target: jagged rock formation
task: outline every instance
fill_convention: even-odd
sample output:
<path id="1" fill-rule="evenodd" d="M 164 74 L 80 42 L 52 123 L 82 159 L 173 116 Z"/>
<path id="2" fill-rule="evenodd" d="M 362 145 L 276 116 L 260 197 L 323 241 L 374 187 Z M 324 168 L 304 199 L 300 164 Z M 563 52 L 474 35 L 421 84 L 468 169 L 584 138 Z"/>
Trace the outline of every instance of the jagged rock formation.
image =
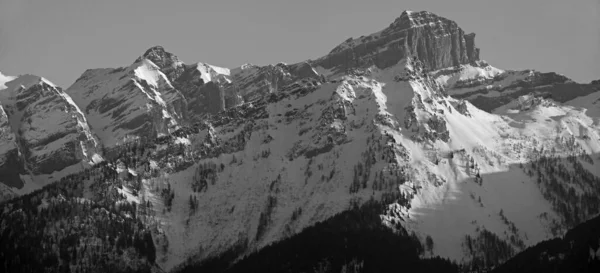
<path id="1" fill-rule="evenodd" d="M 127 68 L 88 70 L 70 87 L 66 91 L 81 108 L 86 115 L 94 132 L 105 146 L 111 146 L 122 141 L 128 136 L 144 136 L 152 138 L 176 129 L 178 125 L 187 115 L 187 102 L 183 94 L 173 87 L 170 81 L 157 65 L 148 59 L 141 58 Z"/>
<path id="2" fill-rule="evenodd" d="M 21 190 L 25 186 L 22 176 L 39 184 L 35 185 L 27 185 L 28 188 L 45 185 L 46 181 L 36 181 L 37 176 L 44 180 L 53 173 L 75 165 L 79 165 L 82 161 L 90 162 L 94 160 L 98 143 L 88 126 L 86 117 L 64 91 L 43 78 L 31 75 L 25 75 L 9 80 L 1 85 L 5 87 L 0 90 L 0 134 L 2 157 L 0 165 L 0 182 L 17 190 Z M 73 171 L 81 169 L 76 167 Z"/>
<path id="3" fill-rule="evenodd" d="M 150 48 L 141 56 L 133 63 L 139 63 L 145 59 L 149 60 L 154 64 L 159 67 L 161 71 L 165 74 L 168 79 L 172 82 L 179 78 L 183 74 L 185 70 L 184 63 L 179 60 L 174 54 L 168 52 L 161 46 L 155 46 Z"/>
<path id="4" fill-rule="evenodd" d="M 586 84 L 577 83 L 562 75 L 552 72 L 544 73 L 532 70 L 515 71 L 498 69 L 483 61 L 479 61 L 474 63 L 435 71 L 431 74 L 440 84 L 444 85 L 448 93 L 456 98 L 468 100 L 480 109 L 490 112 L 516 99 L 521 96 L 533 93 L 537 96 L 547 97 L 559 102 L 565 102 L 599 91 L 600 87 L 594 83 Z"/>
<path id="5" fill-rule="evenodd" d="M 244 102 L 249 102 L 258 99 L 267 94 L 276 92 L 281 88 L 298 80 L 305 78 L 316 78 L 319 76 L 312 68 L 309 64 L 305 62 L 289 65 L 283 63 L 279 63 L 275 65 L 269 65 L 261 67 L 252 65 L 248 65 L 232 70 L 232 78 L 233 84 L 227 87 L 225 91 L 229 99 L 226 104 L 227 107 L 232 107 Z M 239 100 L 232 99 L 239 96 Z"/>
<path id="6" fill-rule="evenodd" d="M 411 56 L 416 56 L 425 64 L 427 70 L 434 70 L 466 64 L 479 60 L 479 49 L 475 47 L 475 34 L 466 34 L 455 22 L 426 11 L 418 12 L 404 11 L 388 28 L 373 34 L 355 39 L 350 38 L 332 50 L 328 55 L 315 61 L 313 65 L 322 67 L 335 73 L 345 73 L 349 68 L 376 66 L 380 68 L 386 68 L 395 65 L 399 60 Z"/>
<path id="7" fill-rule="evenodd" d="M 187 66 L 181 76 L 174 81 L 174 85 L 179 89 L 186 98 L 188 102 L 187 112 L 191 116 L 200 116 L 206 113 L 215 114 L 225 109 L 225 95 L 221 87 L 229 82 L 229 72 L 227 68 L 217 72 L 214 67 L 206 64 L 198 63 L 197 66 Z"/>
<path id="8" fill-rule="evenodd" d="M 124 204 L 144 229 L 144 241 L 156 244 L 156 256 L 147 256 L 164 270 L 175 269 L 187 261 L 200 261 L 235 249 L 238 256 L 247 254 L 369 200 L 384 208 L 376 217 L 389 228 L 403 227 L 415 233 L 415 237 L 435 242 L 428 252 L 462 262 L 478 261 L 489 241 L 500 249 L 485 265 L 497 264 L 526 246 L 560 233 L 574 224 L 600 212 L 600 202 L 596 195 L 599 174 L 591 154 L 600 154 L 600 110 L 590 108 L 599 99 L 598 84 L 580 85 L 559 74 L 530 71 L 504 71 L 479 60 L 479 49 L 475 47 L 474 34 L 466 34 L 454 22 L 431 13 L 406 11 L 383 31 L 344 42 L 322 58 L 290 65 L 282 63 L 264 66 L 245 65 L 231 70 L 203 63 L 186 64 L 160 46 L 150 48 L 129 67 L 87 70 L 66 92 L 79 106 L 57 130 L 70 127 L 76 119 L 81 139 L 90 140 L 96 135 L 108 162 L 81 176 L 93 175 L 76 184 L 77 192 L 66 197 L 54 192 L 51 198 L 76 203 L 85 198 L 102 207 L 109 198 L 111 210 L 124 219 L 132 216 L 114 209 Z M 61 105 L 58 97 L 44 97 L 36 94 L 65 94 L 44 81 L 17 90 L 18 96 L 0 97 L 5 115 L 0 115 L 0 141 L 5 155 L 0 170 L 13 169 L 11 156 L 18 155 L 25 172 L 45 172 L 47 156 L 32 157 L 25 151 L 53 137 L 23 138 L 28 131 L 14 129 L 15 108 L 32 117 L 32 125 L 39 117 L 26 109 L 56 109 L 45 105 Z M 120 145 L 127 137 L 138 138 L 127 145 Z M 55 161 L 72 163 L 70 155 Z M 34 204 L 42 206 L 44 197 L 36 197 Z M 10 214 L 19 208 L 10 204 Z"/>

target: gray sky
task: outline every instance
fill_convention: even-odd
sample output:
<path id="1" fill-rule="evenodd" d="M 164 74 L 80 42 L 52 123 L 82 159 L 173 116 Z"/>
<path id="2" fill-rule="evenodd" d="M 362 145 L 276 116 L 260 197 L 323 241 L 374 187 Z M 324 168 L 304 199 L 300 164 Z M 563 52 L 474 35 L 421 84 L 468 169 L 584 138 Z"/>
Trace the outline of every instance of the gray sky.
<path id="1" fill-rule="evenodd" d="M 600 78 L 600 0 L 435 0 L 242 0 L 238 1 L 158 0 L 0 0 L 0 71 L 8 76 L 29 73 L 43 76 L 63 87 L 68 87 L 88 68 L 127 66 L 152 45 L 161 45 L 187 63 L 200 61 L 224 67 L 235 67 L 244 63 L 265 64 L 281 62 L 291 63 L 322 56 L 347 38 L 370 34 L 386 27 L 405 9 L 416 11 L 427 10 L 455 21 L 467 32 L 477 32 L 476 44 L 481 48 L 481 58 L 501 69 L 531 69 L 559 72 L 581 83 Z"/>

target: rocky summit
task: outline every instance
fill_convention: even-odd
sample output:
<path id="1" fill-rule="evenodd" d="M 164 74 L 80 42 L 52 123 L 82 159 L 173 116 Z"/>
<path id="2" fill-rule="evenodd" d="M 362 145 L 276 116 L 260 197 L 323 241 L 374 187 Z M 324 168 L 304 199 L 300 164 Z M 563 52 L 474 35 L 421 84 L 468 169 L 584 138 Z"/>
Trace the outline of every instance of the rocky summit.
<path id="1" fill-rule="evenodd" d="M 427 70 L 435 70 L 472 63 L 479 60 L 479 48 L 475 48 L 475 34 L 466 34 L 455 22 L 426 11 L 418 12 L 404 11 L 393 23 L 381 31 L 355 39 L 350 38 L 336 47 L 327 55 L 315 61 L 316 65 L 320 66 L 338 73 L 343 73 L 352 68 L 361 67 L 367 67 L 374 65 L 379 68 L 386 68 L 395 65 L 399 60 L 411 56 L 415 56 L 425 64 Z"/>
<path id="2" fill-rule="evenodd" d="M 595 225 L 592 219 L 600 213 L 600 86 L 597 81 L 580 84 L 558 73 L 496 68 L 480 58 L 473 33 L 467 34 L 453 21 L 426 11 L 404 11 L 386 28 L 370 35 L 347 39 L 324 56 L 292 64 L 253 65 L 225 68 L 201 62 L 186 63 L 160 46 L 154 46 L 121 68 L 89 69 L 65 90 L 38 76 L 0 77 L 0 235 L 0 267 L 6 271 L 49 272 L 262 272 L 388 272 L 402 268 L 410 272 L 474 272 L 480 270 L 514 270 L 528 255 L 526 249 L 538 243 Z M 577 240 L 576 248 L 595 255 L 584 262 L 567 255 L 567 263 L 594 265 L 599 250 L 596 244 L 584 245 L 582 240 L 597 240 L 593 232 Z M 568 249 L 558 241 L 555 249 Z"/>

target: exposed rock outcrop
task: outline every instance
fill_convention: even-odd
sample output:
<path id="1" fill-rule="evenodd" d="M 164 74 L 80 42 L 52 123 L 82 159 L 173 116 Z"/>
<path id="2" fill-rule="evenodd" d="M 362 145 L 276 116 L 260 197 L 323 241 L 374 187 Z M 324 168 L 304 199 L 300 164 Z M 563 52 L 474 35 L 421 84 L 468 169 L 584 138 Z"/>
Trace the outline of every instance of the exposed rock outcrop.
<path id="1" fill-rule="evenodd" d="M 24 185 L 20 175 L 48 175 L 84 161 L 93 162 L 98 143 L 89 127 L 85 116 L 78 107 L 64 91 L 43 78 L 31 75 L 24 75 L 5 83 L 0 93 L 0 182 L 15 189 L 21 189 Z"/>
<path id="2" fill-rule="evenodd" d="M 202 72 L 197 66 L 187 66 L 183 73 L 174 83 L 177 89 L 184 95 L 188 102 L 186 112 L 192 117 L 198 116 L 207 113 L 215 114 L 225 109 L 225 99 L 222 84 L 226 84 L 228 82 L 218 81 L 212 82 L 210 76 L 204 75 L 207 71 Z"/>
<path id="3" fill-rule="evenodd" d="M 116 69 L 96 69 L 87 71 L 70 87 L 66 91 L 88 116 L 90 125 L 105 146 L 111 146 L 129 136 L 137 136 L 154 137 L 161 134 L 165 134 L 177 128 L 178 124 L 187 118 L 187 99 L 173 86 L 168 78 L 157 65 L 148 59 L 143 58 L 128 67 Z"/>
<path id="4" fill-rule="evenodd" d="M 234 82 L 226 88 L 226 96 L 228 97 L 226 105 L 227 108 L 235 106 L 235 102 L 239 103 L 253 101 L 267 94 L 276 92 L 281 88 L 295 81 L 306 78 L 318 78 L 319 74 L 306 62 L 302 62 L 296 64 L 288 65 L 283 63 L 279 63 L 275 65 L 260 66 L 247 66 L 233 70 L 232 81 Z M 240 99 L 236 100 L 237 95 Z"/>
<path id="5" fill-rule="evenodd" d="M 449 94 L 456 98 L 468 100 L 478 108 L 490 112 L 497 108 L 507 104 L 521 96 L 531 94 L 537 96 L 550 98 L 558 102 L 564 102 L 599 91 L 600 85 L 576 83 L 567 77 L 553 72 L 544 73 L 532 70 L 514 71 L 503 71 L 490 66 L 486 63 L 479 62 L 467 65 L 452 71 L 448 70 L 436 71 L 433 76 L 442 82 Z M 457 78 L 458 80 L 451 81 L 440 79 Z"/>
<path id="6" fill-rule="evenodd" d="M 12 130 L 10 121 L 2 106 L 0 100 L 0 183 L 7 185 L 9 187 L 20 188 L 23 186 L 23 182 L 20 177 L 20 174 L 24 174 L 23 164 L 19 156 L 19 154 L 16 137 Z M 1 195 L 0 200 L 2 200 Z"/>
<path id="7" fill-rule="evenodd" d="M 148 49 L 143 55 L 136 59 L 135 63 L 141 62 L 144 58 L 149 60 L 159 67 L 162 72 L 167 76 L 170 81 L 175 81 L 184 73 L 185 69 L 183 62 L 180 61 L 177 56 L 171 53 L 166 51 L 162 46 L 155 46 Z"/>
<path id="8" fill-rule="evenodd" d="M 426 65 L 428 70 L 433 70 L 470 63 L 479 60 L 479 49 L 475 47 L 474 34 L 466 34 L 455 22 L 426 11 L 418 12 L 404 11 L 388 28 L 373 34 L 355 39 L 350 38 L 335 48 L 327 55 L 315 61 L 315 66 L 320 66 L 338 73 L 342 73 L 353 67 L 366 67 L 374 65 L 380 68 L 385 68 L 394 65 L 400 60 L 408 56 L 416 56 Z"/>

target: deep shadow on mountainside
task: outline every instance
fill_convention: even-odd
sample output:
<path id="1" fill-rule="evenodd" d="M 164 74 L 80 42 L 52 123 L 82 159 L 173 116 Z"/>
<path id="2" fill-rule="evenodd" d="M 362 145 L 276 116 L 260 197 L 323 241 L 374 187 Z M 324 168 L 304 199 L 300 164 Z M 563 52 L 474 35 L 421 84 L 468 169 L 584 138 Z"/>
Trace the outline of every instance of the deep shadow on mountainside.
<path id="1" fill-rule="evenodd" d="M 600 154 L 567 157 L 543 156 L 528 164 L 516 164 L 512 166 L 533 177 L 538 173 L 544 173 L 535 181 L 548 201 L 552 200 L 554 210 L 565 218 L 564 226 L 571 227 L 562 238 L 559 230 L 552 230 L 559 236 L 525 249 L 520 238 L 512 236 L 520 232 L 516 227 L 511 236 L 504 237 L 488 231 L 484 228 L 475 236 L 465 236 L 464 249 L 473 258 L 470 262 L 461 264 L 439 257 L 425 258 L 436 241 L 424 240 L 407 231 L 399 222 L 392 228 L 382 225 L 380 217 L 387 205 L 398 200 L 369 201 L 360 206 L 351 206 L 345 211 L 298 233 L 254 252 L 246 247 L 246 241 L 241 240 L 227 251 L 201 262 L 189 261 L 175 272 L 182 273 L 209 272 L 491 272 L 597 272 L 600 267 L 600 216 L 584 222 L 591 215 L 599 215 L 600 198 L 592 194 L 579 194 L 570 189 L 568 180 L 593 187 L 600 192 L 600 178 L 585 169 L 581 163 L 596 165 L 600 162 Z M 489 175 L 482 175 L 478 183 L 489 183 Z M 514 224 L 500 213 L 507 225 Z M 574 171 L 564 171 L 571 166 Z"/>
<path id="2" fill-rule="evenodd" d="M 570 230 L 562 237 L 544 241 L 523 251 L 505 263 L 490 272 L 494 273 L 548 272 L 566 273 L 577 272 L 600 272 L 600 215 L 581 224 Z"/>
<path id="3" fill-rule="evenodd" d="M 154 228 L 146 221 L 152 213 L 149 203 L 136 204 L 127 202 L 118 192 L 118 188 L 134 189 L 139 186 L 137 179 L 131 176 L 122 177 L 108 165 L 121 163 L 128 165 L 137 162 L 145 166 L 151 158 L 157 160 L 151 153 L 158 145 L 174 141 L 175 137 L 163 137 L 150 142 L 122 146 L 112 150 L 106 162 L 78 174 L 69 176 L 42 189 L 0 205 L 2 216 L 0 261 L 6 272 L 37 272 L 48 269 L 54 272 L 68 272 L 66 264 L 76 265 L 85 272 L 150 272 L 157 270 L 155 262 L 158 247 L 151 236 Z M 200 263 L 188 262 L 179 272 L 424 272 L 461 272 L 461 267 L 443 258 L 421 258 L 430 246 L 407 232 L 400 224 L 391 229 L 382 225 L 380 215 L 387 204 L 400 201 L 392 198 L 387 200 L 369 201 L 360 207 L 351 205 L 349 209 L 306 229 L 295 235 L 272 244 L 254 253 L 247 248 L 243 239 L 227 251 Z M 599 217 L 569 230 L 564 239 L 550 240 L 528 250 L 496 269 L 500 272 L 531 272 L 521 265 L 532 266 L 528 259 L 537 259 L 543 252 L 564 254 L 564 262 L 558 262 L 549 258 L 541 261 L 537 269 L 559 268 L 566 272 L 588 265 L 583 272 L 591 272 L 598 262 L 588 260 L 590 249 L 598 251 Z M 550 185 L 551 195 L 565 204 L 558 207 L 586 209 L 589 213 L 598 214 L 598 200 L 571 196 L 564 190 L 556 188 L 553 176 L 582 177 L 582 170 L 566 175 L 556 166 L 575 162 L 576 158 L 568 159 L 561 158 L 553 159 L 542 158 L 524 169 L 531 168 L 531 173 L 543 169 L 546 177 L 538 182 Z M 491 265 L 503 255 L 500 250 L 509 244 L 501 239 L 483 235 L 480 241 L 486 258 L 496 256 L 492 262 L 484 261 L 483 265 Z M 183 152 L 178 145 L 172 145 L 162 154 L 176 155 Z M 596 154 L 580 160 L 597 162 L 600 157 Z M 174 168 L 190 168 L 189 162 L 179 162 Z M 169 201 L 170 192 L 160 196 Z M 91 192 L 88 202 L 82 199 Z M 590 207 L 583 207 L 582 202 L 588 202 Z M 485 174 L 481 183 L 487 183 Z M 55 246 L 57 251 L 47 251 Z M 240 254 L 252 253 L 242 258 Z"/>
<path id="4" fill-rule="evenodd" d="M 186 65 L 161 47 L 153 47 L 128 68 L 89 70 L 60 98 L 72 97 L 82 108 L 74 112 L 86 117 L 99 140 L 103 161 L 58 180 L 38 190 L 0 204 L 0 272 L 159 272 L 163 271 L 208 272 L 444 272 L 475 271 L 497 267 L 526 247 L 511 215 L 533 215 L 518 207 L 515 214 L 486 203 L 464 191 L 462 197 L 474 210 L 443 210 L 450 218 L 435 218 L 439 226 L 475 211 L 493 212 L 504 233 L 477 224 L 477 234 L 461 229 L 440 229 L 437 235 L 464 239 L 465 256 L 472 258 L 471 264 L 461 266 L 442 258 L 428 258 L 438 242 L 411 232 L 401 210 L 388 210 L 388 204 L 410 211 L 413 194 L 427 194 L 406 177 L 403 168 L 411 152 L 421 152 L 420 144 L 461 140 L 462 136 L 449 137 L 452 130 L 476 133 L 485 124 L 470 118 L 486 114 L 465 102 L 450 101 L 427 72 L 448 67 L 475 68 L 480 56 L 472 34 L 466 34 L 453 22 L 426 12 L 405 12 L 384 31 L 346 41 L 318 61 L 241 68 L 236 72 L 199 63 Z M 475 162 L 485 167 L 495 164 L 496 149 L 459 150 L 455 147 L 433 152 L 420 170 L 427 171 L 439 165 L 458 174 L 469 173 L 459 185 L 498 196 L 514 205 L 522 188 L 505 186 L 524 183 L 541 192 L 538 200 L 526 194 L 527 201 L 548 203 L 548 211 L 560 215 L 550 228 L 558 235 L 599 213 L 600 180 L 588 170 L 598 166 L 599 155 L 579 154 L 574 135 L 570 132 L 568 154 L 532 152 L 533 160 L 505 171 L 481 173 Z M 323 200 L 338 202 L 330 214 L 321 207 L 289 202 L 285 194 L 299 192 L 290 185 L 307 185 L 310 177 L 313 184 L 339 190 L 341 195 L 326 195 Z M 535 75 L 510 86 L 534 91 L 550 84 L 561 89 L 550 98 L 560 101 L 594 92 L 593 88 L 577 90 L 565 77 Z M 414 57 L 381 84 L 399 87 L 383 91 L 373 80 L 371 67 L 387 68 L 410 56 Z M 353 151 L 356 146 L 340 147 L 350 142 L 349 134 L 367 142 L 364 153 L 340 156 L 340 151 Z M 415 140 L 400 139 L 416 146 L 408 150 L 378 125 L 415 136 Z M 432 172 L 422 181 L 432 189 L 450 184 L 441 171 L 439 177 Z M 17 171 L 19 164 L 16 143 L 0 171 Z M 457 82 L 464 88 L 474 88 L 500 79 L 481 77 Z M 280 208 L 279 223 L 291 224 L 304 217 L 309 224 L 293 229 L 278 228 L 272 221 Z M 303 188 L 308 194 L 298 200 L 319 200 L 313 193 L 324 193 L 325 187 Z M 517 91 L 505 89 L 502 98 L 487 99 L 507 103 Z M 577 123 L 584 133 L 576 138 L 599 139 L 581 123 Z M 118 145 L 117 136 L 138 135 L 142 138 Z M 4 122 L 7 133 L 30 122 Z M 399 111 L 393 115 L 363 114 L 383 111 L 384 106 Z M 392 96 L 402 92 L 416 95 L 414 101 Z M 505 194 L 489 189 L 493 183 L 504 185 Z M 389 104 L 377 105 L 380 95 L 389 95 Z M 574 263 L 583 259 L 583 250 L 572 255 Z M 45 114 L 31 120 L 48 125 Z M 557 148 L 563 139 L 559 135 L 549 148 Z M 478 101 L 479 89 L 466 100 Z M 329 75 L 318 73 L 313 66 L 327 70 Z M 522 174 L 523 180 L 513 178 L 511 171 Z M 70 122 L 88 123 L 68 115 Z M 43 146 L 56 140 L 51 134 Z M 297 143 L 292 147 L 282 149 L 284 143 Z M 510 147 L 509 153 L 528 147 Z M 427 118 L 417 119 L 416 109 Z M 243 219 L 252 225 L 242 227 Z M 582 194 L 574 185 L 586 189 Z M 228 229 L 239 224 L 241 229 Z M 350 101 L 349 94 L 358 95 Z"/>
<path id="5" fill-rule="evenodd" d="M 237 261 L 237 257 L 246 250 L 243 241 L 226 252 L 216 257 L 197 264 L 192 263 L 183 267 L 178 273 L 215 272 L 449 272 L 459 272 L 460 266 L 448 260 L 439 257 L 431 258 L 424 258 L 420 257 L 425 251 L 425 247 L 414 234 L 410 234 L 398 224 L 398 232 L 393 230 L 381 224 L 379 215 L 385 208 L 384 204 L 371 200 L 360 207 L 356 206 L 304 230 L 298 234 L 270 245 Z"/>

